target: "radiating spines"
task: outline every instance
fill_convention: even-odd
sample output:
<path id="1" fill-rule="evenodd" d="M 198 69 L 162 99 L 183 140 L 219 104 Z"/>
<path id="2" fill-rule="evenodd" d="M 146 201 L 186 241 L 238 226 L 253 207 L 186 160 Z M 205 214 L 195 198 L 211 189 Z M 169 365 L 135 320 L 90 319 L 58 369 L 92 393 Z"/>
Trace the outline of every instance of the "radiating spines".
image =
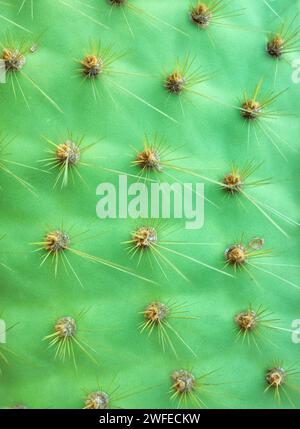
<path id="1" fill-rule="evenodd" d="M 274 149 L 278 151 L 281 156 L 286 160 L 287 159 L 281 147 L 285 145 L 288 149 L 292 147 L 286 139 L 276 132 L 271 125 L 271 122 L 277 121 L 281 118 L 289 115 L 289 113 L 275 107 L 275 104 L 287 89 L 279 91 L 269 90 L 270 91 L 263 90 L 264 82 L 262 78 L 256 85 L 252 94 L 244 91 L 243 97 L 240 101 L 240 106 L 235 107 L 239 110 L 241 118 L 242 118 L 247 128 L 247 148 L 250 147 L 251 140 L 255 140 L 259 144 L 264 140 L 269 141 L 272 145 Z"/>
<path id="2" fill-rule="evenodd" d="M 13 139 L 9 138 L 7 135 L 0 131 L 0 171 L 7 175 L 17 182 L 31 193 L 36 195 L 35 188 L 29 182 L 24 179 L 20 175 L 16 174 L 14 170 L 22 168 L 26 169 L 39 170 L 39 169 L 30 166 L 10 159 L 10 155 L 9 148 L 13 141 Z M 0 190 L 4 190 L 1 185 L 0 186 Z"/>
<path id="3" fill-rule="evenodd" d="M 243 98 L 241 102 L 240 112 L 242 117 L 247 121 L 255 122 L 259 120 L 266 119 L 275 119 L 280 115 L 280 111 L 276 110 L 271 111 L 270 108 L 276 101 L 285 90 L 278 92 L 271 91 L 267 92 L 262 92 L 264 81 L 261 79 L 257 84 L 254 89 L 252 95 L 248 95 L 247 91 L 244 92 Z"/>
<path id="4" fill-rule="evenodd" d="M 270 331 L 275 331 L 286 330 L 279 327 L 280 320 L 274 316 L 274 313 L 260 305 L 256 307 L 249 305 L 248 307 L 243 309 L 235 314 L 234 319 L 236 330 L 236 336 L 237 340 L 241 340 L 242 343 L 247 343 L 248 346 L 254 345 L 260 353 L 261 351 L 261 345 L 266 344 L 270 347 L 274 347 L 274 343 L 269 338 Z"/>
<path id="5" fill-rule="evenodd" d="M 265 371 L 264 376 L 266 388 L 265 389 L 265 393 L 268 392 L 273 393 L 274 399 L 278 405 L 282 405 L 284 400 L 289 403 L 291 407 L 296 407 L 295 403 L 291 397 L 292 392 L 299 394 L 300 391 L 299 378 L 300 373 L 295 365 L 286 364 L 286 363 L 280 360 L 275 360 Z"/>
<path id="6" fill-rule="evenodd" d="M 125 87 L 123 85 L 120 80 L 120 76 L 129 76 L 136 79 L 141 76 L 139 73 L 123 71 L 116 68 L 116 62 L 128 54 L 124 52 L 117 53 L 113 44 L 104 45 L 100 39 L 99 41 L 91 43 L 88 49 L 81 59 L 77 60 L 79 66 L 78 73 L 80 78 L 91 85 L 92 93 L 95 100 L 98 101 L 105 91 L 109 96 L 115 105 L 116 104 L 116 100 L 111 89 L 113 89 L 127 95 L 163 116 L 173 122 L 178 123 L 175 119 L 152 104 L 139 95 Z"/>
<path id="7" fill-rule="evenodd" d="M 99 20 L 96 13 L 95 14 L 96 9 L 87 3 L 83 1 L 79 0 L 59 0 L 59 2 L 70 10 L 85 18 L 91 22 L 106 30 L 110 29 L 107 25 Z M 92 12 L 89 11 L 92 10 Z"/>
<path id="8" fill-rule="evenodd" d="M 173 174 L 179 173 L 187 173 L 191 170 L 180 165 L 179 161 L 181 161 L 188 158 L 177 152 L 183 147 L 176 146 L 165 137 L 157 133 L 149 134 L 145 134 L 140 145 L 132 145 L 131 147 L 134 153 L 134 158 L 132 159 L 131 166 L 134 167 L 137 172 L 139 178 L 143 178 L 144 180 L 153 179 L 160 181 L 164 178 L 169 177 L 174 178 Z"/>
<path id="9" fill-rule="evenodd" d="M 6 35 L 0 43 L 0 57 L 5 65 L 7 82 L 10 84 L 12 92 L 18 102 L 18 94 L 22 97 L 27 107 L 30 109 L 29 99 L 23 86 L 24 82 L 26 81 L 56 109 L 62 113 L 62 110 L 55 100 L 43 90 L 25 71 L 28 61 L 28 57 L 31 53 L 31 49 L 33 42 L 29 38 L 25 39 L 19 39 L 14 37 L 12 33 L 7 33 Z"/>
<path id="10" fill-rule="evenodd" d="M 277 83 L 279 72 L 279 67 L 283 67 L 279 63 L 283 62 L 290 67 L 292 67 L 292 64 L 290 60 L 291 54 L 295 54 L 300 51 L 300 28 L 299 24 L 296 24 L 297 15 L 292 19 L 281 19 L 281 23 L 275 30 L 269 32 L 265 47 L 265 51 L 268 57 L 275 63 L 274 82 L 274 87 Z"/>
<path id="11" fill-rule="evenodd" d="M 1 20 L 6 23 L 6 24 L 11 25 L 17 29 L 24 31 L 27 33 L 31 33 L 31 30 L 23 26 L 13 19 L 12 19 L 5 15 L 7 14 L 4 12 L 5 14 L 4 16 L 1 12 L 0 16 L 0 20 Z M 10 6 L 12 5 L 7 2 L 0 2 L 0 6 Z M 22 2 L 26 3 L 26 0 L 22 0 Z M 29 0 L 32 1 L 34 0 Z"/>
<path id="12" fill-rule="evenodd" d="M 273 6 L 273 2 L 270 0 L 262 0 L 265 5 L 269 8 L 269 10 L 281 20 L 282 20 L 282 19 L 279 14 L 275 9 Z"/>
<path id="13" fill-rule="evenodd" d="M 148 332 L 149 336 L 156 331 L 159 342 L 165 352 L 169 347 L 173 353 L 178 356 L 177 346 L 174 340 L 177 342 L 181 342 L 195 357 L 196 355 L 194 351 L 187 343 L 182 336 L 174 327 L 171 320 L 179 320 L 197 319 L 197 317 L 191 315 L 191 310 L 189 305 L 169 301 L 171 302 L 151 301 L 144 309 L 141 313 L 143 315 L 144 321 L 140 323 L 139 327 L 141 332 Z"/>
<path id="14" fill-rule="evenodd" d="M 132 37 L 136 36 L 133 26 L 131 22 L 132 14 L 144 20 L 145 23 L 151 25 L 158 30 L 166 26 L 169 30 L 173 30 L 181 34 L 181 35 L 188 36 L 188 34 L 180 28 L 172 24 L 168 15 L 168 19 L 163 19 L 159 16 L 152 13 L 146 8 L 141 8 L 135 1 L 129 0 L 104 0 L 111 8 L 109 12 L 111 19 L 113 19 L 112 12 L 114 11 L 118 13 L 122 14 L 125 23 Z"/>
<path id="15" fill-rule="evenodd" d="M 90 161 L 85 158 L 87 152 L 88 152 L 94 147 L 96 143 L 87 144 L 86 140 L 83 136 L 79 137 L 70 132 L 65 135 L 55 140 L 45 137 L 44 138 L 49 145 L 49 147 L 46 151 L 48 157 L 39 161 L 48 171 L 56 173 L 56 177 L 53 186 L 54 188 L 60 184 L 61 188 L 67 187 L 70 181 L 74 184 L 77 178 L 86 185 L 87 184 L 81 172 L 82 168 L 90 167 L 91 165 Z M 92 160 L 96 160 L 94 156 Z"/>
<path id="16" fill-rule="evenodd" d="M 201 374 L 197 374 L 195 370 L 186 368 L 175 369 L 171 374 L 171 383 L 172 385 L 170 390 L 171 400 L 176 401 L 178 407 L 191 408 L 210 408 L 207 400 L 215 394 L 214 390 L 218 384 L 218 379 L 212 375 L 218 370 L 214 370 Z"/>
<path id="17" fill-rule="evenodd" d="M 117 53 L 113 44 L 104 45 L 99 39 L 99 41 L 90 43 L 90 44 L 86 52 L 78 62 L 79 66 L 79 70 L 78 71 L 82 78 L 90 83 L 92 87 L 93 94 L 95 99 L 98 99 L 100 95 L 98 81 L 102 81 L 102 85 L 104 85 L 103 80 L 113 74 L 115 70 L 115 64 L 117 60 L 124 56 L 124 53 Z M 109 84 L 106 82 L 106 86 Z"/>
<path id="18" fill-rule="evenodd" d="M 251 192 L 255 188 L 270 185 L 272 182 L 271 178 L 255 178 L 257 170 L 259 170 L 263 163 L 258 163 L 252 160 L 239 165 L 233 163 L 230 169 L 228 169 L 226 174 L 222 177 L 219 183 L 221 188 L 229 198 L 233 197 L 246 199 L 248 203 L 254 206 L 260 214 L 262 214 L 274 227 L 284 235 L 288 236 L 285 230 L 279 224 L 276 219 L 277 218 L 286 223 L 295 226 L 299 226 L 299 223 L 289 217 L 284 213 L 266 203 L 261 200 Z M 211 182 L 215 182 L 212 179 Z"/>
<path id="19" fill-rule="evenodd" d="M 270 178 L 262 179 L 253 179 L 252 177 L 256 172 L 262 165 L 262 163 L 258 163 L 252 160 L 244 163 L 245 164 L 239 165 L 232 162 L 231 168 L 224 175 L 221 180 L 221 186 L 224 192 L 230 195 L 235 195 L 242 194 L 247 188 L 267 185 L 270 184 Z"/>
<path id="20" fill-rule="evenodd" d="M 20 2 L 19 8 L 18 11 L 19 15 L 22 11 L 24 12 L 27 8 L 28 7 L 30 8 L 30 12 L 32 20 L 34 17 L 34 6 L 35 0 L 19 0 Z"/>
<path id="21" fill-rule="evenodd" d="M 63 222 L 59 228 L 49 228 L 44 235 L 42 241 L 30 243 L 37 247 L 36 251 L 41 253 L 42 260 L 40 266 L 44 265 L 48 259 L 51 259 L 52 264 L 54 267 L 54 274 L 57 278 L 58 271 L 63 268 L 67 274 L 71 274 L 83 288 L 83 283 L 74 267 L 74 264 L 72 260 L 73 255 L 81 258 L 86 261 L 107 267 L 144 281 L 151 283 L 155 283 L 154 281 L 136 273 L 132 270 L 119 264 L 113 262 L 99 256 L 94 256 L 82 251 L 77 247 L 84 238 L 89 230 L 82 230 L 81 232 L 73 233 L 73 227 L 65 228 Z"/>
<path id="22" fill-rule="evenodd" d="M 55 352 L 54 358 L 64 362 L 67 360 L 71 360 L 77 370 L 77 355 L 79 352 L 84 354 L 94 363 L 98 366 L 98 363 L 95 350 L 89 345 L 85 337 L 87 331 L 80 328 L 82 322 L 82 318 L 87 314 L 87 310 L 83 310 L 76 316 L 61 316 L 55 320 L 52 333 L 45 336 L 43 340 L 48 342 L 50 348 L 54 348 Z"/>
<path id="23" fill-rule="evenodd" d="M 252 259 L 265 257 L 270 255 L 273 251 L 270 249 L 263 249 L 264 243 L 264 239 L 262 242 L 262 247 L 256 247 L 258 246 L 253 247 L 251 239 L 249 243 L 245 242 L 243 238 L 242 240 L 233 244 L 226 248 L 224 255 L 226 265 L 233 267 L 234 270 L 243 269 L 247 270 L 247 265 Z"/>
<path id="24" fill-rule="evenodd" d="M 7 75 L 7 78 L 20 74 L 21 71 L 25 66 L 27 62 L 27 57 L 29 53 L 30 41 L 23 38 L 19 40 L 14 37 L 13 33 L 7 32 L 4 36 L 2 41 L 0 42 L 1 52 L 0 58 L 4 63 Z"/>
<path id="25" fill-rule="evenodd" d="M 167 222 L 161 222 L 156 219 L 152 219 L 139 224 L 131 233 L 131 239 L 122 243 L 127 245 L 127 249 L 131 257 L 137 257 L 137 263 L 138 267 L 146 258 L 152 269 L 156 266 L 162 273 L 167 280 L 168 278 L 167 270 L 171 270 L 187 281 L 188 279 L 184 273 L 179 268 L 177 264 L 169 258 L 168 254 L 197 264 L 208 269 L 224 275 L 229 275 L 224 271 L 219 269 L 199 259 L 194 258 L 188 255 L 174 249 L 173 246 L 183 245 L 187 246 L 191 245 L 208 246 L 211 244 L 207 243 L 178 241 L 174 240 L 174 226 L 173 226 Z"/>
<path id="26" fill-rule="evenodd" d="M 134 153 L 134 158 L 132 159 L 131 166 L 136 170 L 138 179 L 146 182 L 153 183 L 156 181 L 163 184 L 170 179 L 177 183 L 175 185 L 184 185 L 182 177 L 185 175 L 192 177 L 199 177 L 203 178 L 203 176 L 197 174 L 195 169 L 183 165 L 184 161 L 189 162 L 189 157 L 185 156 L 184 145 L 180 146 L 176 146 L 165 137 L 157 133 L 149 134 L 145 134 L 141 145 L 132 145 L 131 148 Z M 198 185 L 196 184 L 192 191 L 196 196 L 196 197 L 216 206 L 216 204 L 205 196 L 204 193 L 198 190 Z"/>
<path id="27" fill-rule="evenodd" d="M 103 382 L 97 381 L 92 389 L 88 389 L 84 388 L 83 408 L 86 409 L 102 410 L 111 409 L 120 409 L 122 406 L 122 402 L 128 398 L 139 394 L 144 393 L 152 388 L 151 386 L 147 387 L 139 388 L 133 388 L 129 386 L 126 379 L 124 386 L 122 382 L 116 381 L 117 375 L 115 375 L 110 382 Z"/>
<path id="28" fill-rule="evenodd" d="M 296 265 L 282 264 L 277 264 L 270 261 L 272 255 L 274 257 L 273 249 L 265 249 L 265 240 L 261 237 L 255 237 L 248 242 L 243 235 L 242 238 L 236 241 L 225 249 L 224 256 L 225 262 L 225 266 L 227 266 L 234 270 L 234 272 L 245 271 L 257 286 L 261 286 L 254 274 L 255 271 L 260 271 L 298 290 L 300 289 L 300 285 L 288 279 L 286 275 L 281 275 L 276 273 L 276 267 L 284 267 L 288 269 L 293 267 L 300 268 Z"/>
<path id="29" fill-rule="evenodd" d="M 172 69 L 170 68 L 164 77 L 163 85 L 167 93 L 174 96 L 179 96 L 188 93 L 199 95 L 205 98 L 209 98 L 210 97 L 198 91 L 198 86 L 209 80 L 213 78 L 214 74 L 206 72 L 201 65 L 197 64 L 197 57 L 192 55 L 189 53 L 182 59 L 177 59 Z"/>
<path id="30" fill-rule="evenodd" d="M 82 283 L 73 266 L 70 260 L 68 255 L 73 244 L 72 236 L 69 231 L 65 229 L 62 224 L 60 228 L 50 229 L 44 234 L 42 241 L 31 243 L 35 246 L 37 246 L 37 251 L 42 252 L 42 256 L 41 267 L 50 258 L 54 268 L 54 274 L 56 278 L 58 272 L 63 266 L 67 272 L 71 272 L 75 277 L 81 286 Z"/>
<path id="31" fill-rule="evenodd" d="M 269 56 L 275 59 L 280 59 L 286 54 L 294 53 L 299 52 L 300 48 L 300 26 L 295 24 L 297 17 L 296 15 L 293 19 L 283 21 L 277 29 L 277 30 L 269 34 L 267 45 L 266 43 L 266 51 Z"/>
<path id="32" fill-rule="evenodd" d="M 207 29 L 212 26 L 227 27 L 225 26 L 231 27 L 226 23 L 227 19 L 239 16 L 242 14 L 243 9 L 230 9 L 230 2 L 227 0 L 194 0 L 191 4 L 189 12 L 189 16 L 191 23 L 198 27 L 200 29 Z"/>

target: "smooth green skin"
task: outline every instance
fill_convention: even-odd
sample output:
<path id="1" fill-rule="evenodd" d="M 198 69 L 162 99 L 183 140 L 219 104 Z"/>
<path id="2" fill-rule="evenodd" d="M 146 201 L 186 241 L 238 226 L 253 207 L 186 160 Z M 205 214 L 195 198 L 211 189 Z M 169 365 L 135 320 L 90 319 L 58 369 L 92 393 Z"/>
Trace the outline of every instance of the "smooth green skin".
<path id="1" fill-rule="evenodd" d="M 196 375 L 220 368 L 210 379 L 212 383 L 225 383 L 214 387 L 201 397 L 209 407 L 267 408 L 290 407 L 289 401 L 276 402 L 272 392 L 265 393 L 264 372 L 276 358 L 299 367 L 299 345 L 291 343 L 291 333 L 266 331 L 261 343 L 261 353 L 254 347 L 235 341 L 234 315 L 252 303 L 254 307 L 261 304 L 281 319 L 280 326 L 290 329 L 292 320 L 299 318 L 299 290 L 256 270 L 259 287 L 244 273 L 238 273 L 235 280 L 170 255 L 170 259 L 190 278 L 189 284 L 170 271 L 167 282 L 156 267 L 154 273 L 146 263 L 136 270 L 144 276 L 158 280 L 160 285 L 154 286 L 71 255 L 71 260 L 84 284 L 83 290 L 73 277 L 65 274 L 63 268 L 56 279 L 50 261 L 39 269 L 40 258 L 29 243 L 41 240 L 48 226 L 76 225 L 76 231 L 89 230 L 89 239 L 77 245 L 82 250 L 136 269 L 136 260 L 130 260 L 121 242 L 127 239 L 135 223 L 129 219 L 100 221 L 95 214 L 96 198 L 95 189 L 100 181 L 116 181 L 116 177 L 96 168 L 80 169 L 89 189 L 79 182 L 64 190 L 52 189 L 54 176 L 14 166 L 12 170 L 35 186 L 38 196 L 34 197 L 13 180 L 1 173 L 1 233 L 7 234 L 1 243 L 2 259 L 13 271 L 1 269 L 1 309 L 8 324 L 19 323 L 8 334 L 8 345 L 19 357 L 12 357 L 0 380 L 0 406 L 5 408 L 20 402 L 31 408 L 81 408 L 86 393 L 97 389 L 98 380 L 105 390 L 114 378 L 113 386 L 120 385 L 120 392 L 137 393 L 118 402 L 118 406 L 133 408 L 170 408 L 177 405 L 170 400 L 170 374 L 174 369 L 193 368 Z M 266 36 L 261 30 L 276 28 L 280 22 L 261 0 L 233 2 L 233 8 L 247 7 L 243 16 L 227 20 L 239 28 L 211 28 L 217 46 L 213 49 L 205 31 L 198 31 L 188 20 L 189 1 L 172 0 L 172 9 L 168 0 L 136 1 L 136 5 L 189 33 L 187 37 L 161 24 L 149 25 L 149 20 L 128 11 L 127 15 L 135 35 L 131 36 L 120 10 L 108 17 L 109 7 L 104 0 L 88 0 L 96 9 L 80 8 L 111 27 L 106 30 L 57 1 L 35 1 L 34 20 L 30 17 L 29 0 L 19 16 L 14 8 L 0 5 L 0 13 L 33 30 L 34 36 L 43 33 L 37 53 L 28 56 L 26 71 L 62 107 L 64 114 L 58 112 L 28 84 L 24 83 L 32 111 L 27 109 L 20 95 L 15 101 L 9 85 L 0 85 L 1 128 L 9 135 L 17 137 L 11 148 L 11 159 L 33 166 L 46 155 L 43 135 L 56 140 L 70 129 L 77 135 L 85 135 L 87 143 L 103 139 L 86 157 L 95 166 L 104 165 L 130 173 L 131 145 L 139 147 L 145 132 L 165 135 L 173 147 L 183 146 L 178 153 L 188 159 L 179 161 L 180 165 L 201 169 L 205 175 L 218 180 L 227 171 L 231 162 L 241 163 L 252 158 L 265 163 L 255 177 L 273 177 L 271 185 L 255 189 L 252 193 L 297 221 L 299 214 L 298 117 L 282 117 L 270 123 L 295 150 L 282 146 L 287 162 L 262 135 L 260 147 L 253 137 L 247 150 L 247 132 L 237 111 L 193 95 L 184 100 L 185 118 L 181 113 L 178 101 L 172 99 L 166 104 L 167 97 L 162 87 L 163 72 L 172 68 L 176 59 L 190 52 L 197 55 L 197 62 L 209 71 L 216 71 L 216 76 L 200 88 L 228 104 L 236 104 L 244 89 L 251 92 L 258 80 L 264 76 L 267 89 L 272 87 L 275 64 L 264 52 Z M 205 203 L 205 225 L 201 230 L 186 231 L 180 222 L 172 240 L 212 242 L 217 246 L 208 247 L 181 245 L 178 250 L 222 269 L 224 249 L 244 233 L 246 237 L 260 236 L 265 238 L 267 248 L 273 249 L 274 263 L 297 264 L 299 255 L 299 229 L 280 223 L 291 237 L 285 238 L 254 208 L 244 202 L 245 209 L 235 200 L 226 200 L 216 185 L 206 184 L 206 196 L 220 205 L 219 210 Z M 76 62 L 88 48 L 89 41 L 100 39 L 106 44 L 114 41 L 117 51 L 129 53 L 115 65 L 116 70 L 143 73 L 148 77 L 118 75 L 117 82 L 178 119 L 178 126 L 112 86 L 116 107 L 106 93 L 96 104 L 89 86 L 82 84 L 76 73 Z M 163 353 L 155 335 L 140 334 L 137 327 L 142 318 L 139 313 L 152 300 L 166 301 L 170 299 L 189 303 L 198 320 L 174 320 L 173 325 L 198 354 L 196 359 L 177 341 L 178 360 L 170 350 Z M 98 368 L 84 354 L 78 353 L 78 374 L 70 362 L 53 361 L 54 354 L 41 339 L 50 332 L 56 317 L 75 314 L 91 306 L 80 327 L 90 330 L 83 337 L 97 350 Z M 289 88 L 277 101 L 278 108 L 299 115 L 300 86 L 291 82 L 291 67 L 283 60 L 278 67 L 277 90 Z M 280 0 L 272 3 L 282 15 L 293 18 L 300 2 Z M 277 267 L 274 272 L 293 282 L 299 281 L 299 268 Z M 27 37 L 26 33 L 0 21 L 2 35 L 8 28 L 17 37 Z M 296 391 L 289 389 L 289 394 L 297 408 L 300 404 L 300 399 Z M 196 182 L 195 178 L 179 174 L 180 180 Z"/>

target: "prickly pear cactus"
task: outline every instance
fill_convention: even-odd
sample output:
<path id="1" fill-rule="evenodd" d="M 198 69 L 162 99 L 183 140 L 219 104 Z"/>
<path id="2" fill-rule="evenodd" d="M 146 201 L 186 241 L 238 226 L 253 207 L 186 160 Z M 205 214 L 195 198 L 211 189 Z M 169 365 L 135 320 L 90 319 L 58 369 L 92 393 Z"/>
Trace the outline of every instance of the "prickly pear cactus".
<path id="1" fill-rule="evenodd" d="M 299 2 L 282 0 L 227 1 L 223 0 L 82 0 L 8 0 L 0 3 L 1 82 L 0 87 L 1 134 L 0 157 L 1 194 L 1 246 L 0 407 L 5 408 L 192 408 L 287 408 L 300 406 L 297 382 L 299 347 L 296 329 L 299 316 L 299 176 L 299 73 L 300 37 Z M 204 183 L 204 225 L 200 228 L 186 229 L 184 219 L 133 219 L 117 215 L 101 220 L 96 213 L 98 184 L 107 182 L 119 189 L 119 175 L 127 176 L 128 183 Z"/>

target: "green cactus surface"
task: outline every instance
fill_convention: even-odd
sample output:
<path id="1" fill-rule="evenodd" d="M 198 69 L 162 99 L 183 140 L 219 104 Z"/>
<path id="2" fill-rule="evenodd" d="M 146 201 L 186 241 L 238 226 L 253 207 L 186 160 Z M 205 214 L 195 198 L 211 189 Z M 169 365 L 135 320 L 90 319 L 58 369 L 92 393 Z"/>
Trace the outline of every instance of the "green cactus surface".
<path id="1" fill-rule="evenodd" d="M 299 1 L 293 0 L 151 0 L 7 0 L 0 3 L 0 71 L 6 70 L 6 83 L 0 83 L 0 248 L 0 319 L 4 321 L 6 342 L 0 343 L 0 408 L 131 408 L 300 408 L 299 349 L 295 336 L 300 301 L 299 158 L 300 36 Z M 98 184 L 106 182 L 119 186 L 119 174 L 126 175 L 129 184 L 139 181 L 148 185 L 154 182 L 204 183 L 204 225 L 199 229 L 185 229 L 185 219 L 161 219 L 99 218 L 96 213 Z"/>

